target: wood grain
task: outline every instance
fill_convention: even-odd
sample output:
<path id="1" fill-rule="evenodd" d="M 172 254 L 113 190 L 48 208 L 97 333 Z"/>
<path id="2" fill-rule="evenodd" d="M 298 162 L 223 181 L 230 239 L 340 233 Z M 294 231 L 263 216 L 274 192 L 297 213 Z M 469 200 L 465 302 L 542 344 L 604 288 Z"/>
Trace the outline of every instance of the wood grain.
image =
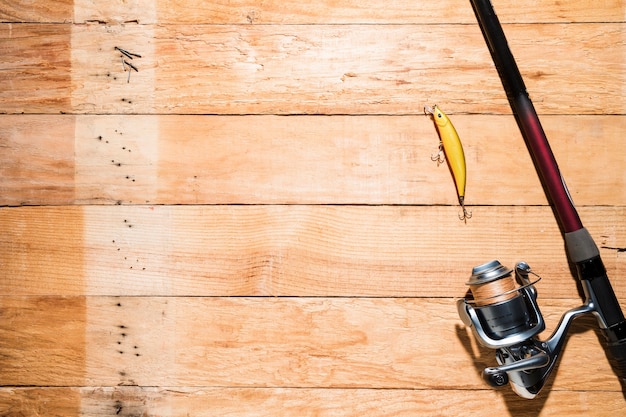
<path id="1" fill-rule="evenodd" d="M 160 0 L 149 2 L 97 2 L 86 0 L 58 0 L 34 3 L 26 0 L 0 1 L 0 21 L 13 22 L 44 22 L 56 23 L 73 21 L 77 23 L 100 21 L 110 24 L 121 24 L 136 21 L 141 24 L 154 23 L 178 24 L 182 23 L 259 24 L 295 23 L 301 24 L 338 23 L 447 23 L 452 22 L 475 23 L 469 1 L 444 0 L 437 2 L 417 2 L 405 0 L 383 3 L 373 0 L 304 3 L 295 1 L 265 0 L 261 5 L 253 0 L 221 0 L 208 2 L 199 0 Z M 544 1 L 539 8 L 534 0 L 522 0 L 512 3 L 504 2 L 495 6 L 501 21 L 506 23 L 567 22 L 623 22 L 624 4 L 618 0 L 605 1 L 591 5 L 588 0 L 571 0 L 564 4 L 556 0 Z"/>
<path id="2" fill-rule="evenodd" d="M 84 384 L 85 376 L 86 344 L 85 340 L 86 312 L 86 299 L 82 297 L 47 297 L 24 299 L 2 295 L 0 299 L 0 366 L 1 371 L 0 386 L 15 385 L 41 385 L 46 386 L 79 385 Z M 20 382 L 16 376 L 20 375 L 24 376 L 24 372 L 31 373 L 29 377 Z M 25 381 L 30 378 L 31 383 Z"/>
<path id="3" fill-rule="evenodd" d="M 544 279 L 536 285 L 548 336 L 566 310 L 583 303 L 564 253 L 562 237 L 538 181 L 468 1 L 323 1 L 319 2 L 230 0 L 72 1 L 0 1 L 0 416 L 215 416 L 412 416 L 417 415 L 614 416 L 623 411 L 626 393 L 608 364 L 595 318 L 586 316 L 575 321 L 558 366 L 541 395 L 533 401 L 520 399 L 509 389 L 493 390 L 479 378 L 483 368 L 496 365 L 493 351 L 480 347 L 456 314 L 471 267 L 495 258 L 510 266 L 524 258 Z M 600 249 L 619 300 L 626 306 L 626 178 L 624 171 L 626 5 L 621 0 L 522 1 L 494 4 L 580 214 Z M 448 169 L 429 160 L 438 143 L 434 128 L 421 109 L 436 102 L 450 114 L 462 138 L 468 163 L 467 201 L 474 215 L 466 224 L 458 220 L 458 207 Z M 132 72 L 116 46 L 134 53 Z"/>
<path id="4" fill-rule="evenodd" d="M 219 415 L 268 417 L 277 415 L 288 416 L 350 417 L 391 415 L 396 416 L 426 416 L 459 415 L 474 417 L 484 417 L 486 402 L 491 413 L 524 417 L 596 416 L 601 417 L 612 417 L 619 414 L 623 407 L 623 395 L 618 392 L 586 391 L 573 392 L 563 391 L 554 391 L 533 401 L 524 400 L 507 391 L 480 390 L 476 391 L 460 390 L 412 390 L 346 389 L 230 388 L 208 387 L 195 388 L 177 387 L 123 387 L 51 388 L 18 388 L 0 389 L 0 411 L 12 416 L 42 413 L 51 417 L 64 417 L 69 415 L 128 416 L 138 415 L 209 416 Z"/>
<path id="5" fill-rule="evenodd" d="M 483 113 L 510 113 L 508 105 L 478 27 L 466 25 L 390 25 L 262 25 L 240 26 L 219 25 L 129 26 L 86 25 L 4 24 L 0 26 L 2 81 L 8 86 L 0 95 L 0 113 L 184 113 L 207 114 L 422 114 L 424 103 L 437 102 L 456 112 Z M 575 30 L 569 25 L 520 25 L 507 26 L 512 46 L 539 111 L 543 113 L 572 114 L 624 114 L 625 103 L 619 86 L 623 84 L 624 60 L 615 52 L 623 42 L 624 24 L 585 24 Z M 130 84 L 114 45 L 142 55 Z M 440 41 L 435 43 L 424 41 L 423 34 L 426 30 Z M 546 52 L 538 58 L 537 49 Z"/>
<path id="6" fill-rule="evenodd" d="M 28 0 L 0 0 L 0 22 L 25 23 L 64 23 L 73 21 L 74 3 L 80 3 L 80 0 L 50 0 L 33 2 Z"/>
<path id="7" fill-rule="evenodd" d="M 483 113 L 511 113 L 479 28 L 472 25 L 207 25 L 121 26 L 112 31 L 105 25 L 79 25 L 72 29 L 72 49 L 81 52 L 73 57 L 73 111 L 81 113 L 274 114 L 422 114 L 424 103 L 439 103 L 456 112 Z M 506 26 L 512 46 L 540 112 L 562 114 L 624 114 L 625 104 L 620 87 L 623 83 L 624 61 L 616 52 L 623 43 L 624 24 L 585 24 L 574 28 L 565 24 L 533 25 Z M 119 58 L 113 50 L 121 38 L 128 39 L 126 48 L 145 56 L 129 88 Z M 141 50 L 154 47 L 154 56 Z M 116 82 L 109 75 L 115 72 L 120 76 Z M 437 42 L 424 39 L 425 32 Z M 152 95 L 146 88 L 154 84 Z"/>
<path id="8" fill-rule="evenodd" d="M 253 206 L 134 206 L 28 207 L 0 210 L 0 260 L 6 276 L 0 283 L 1 293 L 9 295 L 61 295 L 262 296 L 353 296 L 462 297 L 466 290 L 465 282 L 475 266 L 496 258 L 511 266 L 520 259 L 526 260 L 545 280 L 538 284 L 542 298 L 579 298 L 575 282 L 569 270 L 560 233 L 549 207 L 475 207 L 473 218 L 466 224 L 458 220 L 457 207 L 331 206 Z M 601 250 L 610 277 L 620 300 L 626 298 L 626 285 L 618 278 L 626 273 L 624 207 L 583 207 L 581 215 Z"/>
<path id="9" fill-rule="evenodd" d="M 1 115 L 0 120 L 0 184 L 1 205 L 62 204 L 72 204 L 75 200 L 74 186 L 75 182 L 75 149 L 74 145 L 75 125 L 74 116 L 64 116 L 44 117 L 37 115 L 23 115 L 17 116 Z"/>
<path id="10" fill-rule="evenodd" d="M 3 249 L 0 253 L 0 264 L 2 275 L 0 287 L 4 288 L 19 287 L 24 285 L 39 289 L 36 293 L 45 294 L 84 294 L 84 252 L 83 241 L 84 225 L 82 211 L 63 212 L 34 209 L 21 213 L 11 212 L 1 209 L 0 222 L 1 240 Z M 1 294 L 8 294 L 1 290 Z"/>
<path id="11" fill-rule="evenodd" d="M 108 116 L 2 115 L 0 121 L 0 199 L 1 205 L 122 204 L 433 204 L 457 205 L 457 200 L 449 170 L 432 162 L 430 156 L 436 152 L 438 138 L 431 120 L 425 116 L 290 116 Z M 464 143 L 468 174 L 466 201 L 469 205 L 546 205 L 547 201 L 512 116 L 460 115 L 451 116 Z M 626 123 L 624 116 L 544 116 L 542 121 L 574 200 L 579 205 L 622 205 L 626 198 L 626 177 L 621 173 L 626 159 L 621 133 Z"/>
<path id="12" fill-rule="evenodd" d="M 478 347 L 458 318 L 454 299 L 364 298 L 112 297 L 3 297 L 0 361 L 3 371 L 0 385 L 108 386 L 129 385 L 147 386 L 313 388 L 485 389 L 479 370 L 496 362 L 493 351 Z M 595 330 L 595 319 L 590 317 L 575 324 L 550 390 L 577 390 L 583 377 L 586 391 L 620 391 L 620 387 L 605 357 Z M 579 301 L 542 299 L 542 311 L 551 327 L 555 326 L 559 316 Z"/>
<path id="13" fill-rule="evenodd" d="M 52 417 L 59 417 L 76 416 L 80 415 L 81 409 L 81 398 L 82 394 L 80 389 L 62 388 L 20 388 L 13 387 L 9 388 L 0 388 L 0 414 L 7 416 L 29 416 L 44 415 Z"/>
<path id="14" fill-rule="evenodd" d="M 462 2 L 449 0 L 434 2 L 395 1 L 386 3 L 373 0 L 360 1 L 324 2 L 306 3 L 295 1 L 283 1 L 273 0 L 260 5 L 252 0 L 205 2 L 197 0 L 186 2 L 181 0 L 164 0 L 159 3 L 159 21 L 170 23 L 197 23 L 206 21 L 208 15 L 218 23 L 269 24 L 294 23 L 303 24 L 338 23 L 448 23 L 452 22 L 475 23 L 475 18 L 469 1 Z M 513 3 L 502 2 L 495 6 L 501 21 L 507 23 L 593 21 L 605 22 L 624 21 L 624 4 L 614 0 L 590 7 L 589 2 L 584 0 L 570 1 L 565 5 L 557 1 L 542 2 L 539 8 L 535 2 L 527 0 Z"/>
<path id="15" fill-rule="evenodd" d="M 71 78 L 70 65 L 71 25 L 29 24 L 0 24 L 0 86 L 0 113 L 61 113 L 71 111 Z"/>

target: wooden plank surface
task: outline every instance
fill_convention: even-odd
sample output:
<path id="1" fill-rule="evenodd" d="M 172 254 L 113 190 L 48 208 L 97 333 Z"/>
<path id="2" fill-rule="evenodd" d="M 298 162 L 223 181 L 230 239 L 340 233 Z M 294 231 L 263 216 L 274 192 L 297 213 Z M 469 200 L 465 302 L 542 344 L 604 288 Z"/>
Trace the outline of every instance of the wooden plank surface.
<path id="1" fill-rule="evenodd" d="M 289 0 L 275 0 L 265 1 L 260 5 L 256 0 L 220 0 L 208 2 L 200 0 L 159 0 L 148 2 L 121 2 L 82 0 L 51 0 L 44 2 L 32 2 L 27 0 L 5 1 L 0 1 L 0 22 L 31 22 L 50 23 L 103 21 L 112 24 L 121 24 L 135 21 L 141 24 L 159 23 L 164 24 L 197 23 L 232 24 L 273 24 L 280 23 L 303 24 L 336 23 L 422 23 L 426 21 L 433 23 L 445 23 L 450 22 L 475 23 L 469 1 L 443 0 L 436 2 L 419 2 L 404 0 L 385 2 L 374 0 L 354 0 L 338 2 L 301 2 Z M 507 23 L 566 22 L 624 22 L 624 3 L 618 0 L 608 0 L 592 3 L 588 0 L 571 0 L 566 3 L 555 0 L 543 1 L 540 8 L 535 0 L 521 0 L 514 3 L 502 2 L 496 5 L 500 20 Z"/>
<path id="2" fill-rule="evenodd" d="M 74 26 L 72 33 L 72 49 L 80 52 L 73 59 L 73 111 L 83 113 L 302 114 L 422 114 L 424 102 L 445 104 L 455 112 L 484 113 L 510 113 L 509 107 L 479 28 L 473 25 L 248 25 L 166 25 L 147 28 L 139 25 L 121 27 L 112 32 L 106 25 Z M 507 26 L 515 53 L 526 77 L 529 91 L 534 94 L 539 112 L 547 113 L 624 114 L 626 102 L 618 86 L 623 85 L 624 59 L 616 59 L 615 49 L 623 45 L 624 24 L 586 24 L 573 30 L 572 25 L 531 25 Z M 128 85 L 113 47 L 122 43 L 123 47 L 146 56 L 138 62 L 139 72 Z M 105 75 L 114 72 L 121 74 L 116 83 Z M 437 42 L 424 39 L 425 32 Z M 561 45 L 577 45 L 566 49 Z"/>
<path id="3" fill-rule="evenodd" d="M 1 297 L 2 307 L 0 362 L 3 370 L 2 386 L 133 386 L 343 388 L 414 389 L 484 389 L 480 371 L 496 361 L 493 351 L 478 346 L 458 317 L 454 299 L 378 298 L 355 298 L 125 297 Z M 577 390 L 584 381 L 585 391 L 619 391 L 620 387 L 604 355 L 594 318 L 576 322 L 550 390 Z M 542 311 L 551 329 L 565 310 L 578 305 L 580 301 L 542 299 Z"/>
<path id="4" fill-rule="evenodd" d="M 0 386 L 21 385 L 33 385 L 20 383 L 16 375 L 20 375 L 25 369 L 32 373 L 33 381 L 38 380 L 37 384 L 43 383 L 48 386 L 66 385 L 68 381 L 84 381 L 86 349 L 85 337 L 86 309 L 86 299 L 78 297 L 68 299 L 49 297 L 22 299 L 2 295 L 0 299 L 0 332 L 3 336 L 0 340 L 0 368 L 2 372 L 0 379 Z"/>
<path id="5" fill-rule="evenodd" d="M 27 116 L 3 115 L 0 118 L 0 183 L 1 205 L 40 204 L 71 204 L 75 199 L 75 121 L 73 116 L 47 116 L 31 115 Z"/>
<path id="6" fill-rule="evenodd" d="M 14 295 L 93 295 L 260 296 L 362 296 L 463 297 L 472 267 L 496 258 L 509 266 L 523 259 L 546 279 L 539 284 L 540 293 L 547 298 L 579 298 L 575 283 L 569 270 L 559 230 L 548 207 L 475 207 L 472 219 L 465 224 L 459 220 L 457 207 L 331 206 L 138 206 L 28 207 L 0 210 L 0 263 L 6 276 L 0 283 L 0 293 Z M 626 298 L 626 284 L 618 278 L 626 273 L 624 207 L 581 207 L 581 215 L 601 250 L 605 264 L 620 299 Z"/>
<path id="7" fill-rule="evenodd" d="M 0 416 L 272 415 L 317 416 L 445 415 L 584 416 L 620 415 L 626 395 L 607 362 L 594 318 L 576 320 L 557 369 L 537 400 L 522 400 L 509 389 L 492 390 L 478 376 L 484 367 L 496 365 L 493 351 L 480 347 L 458 318 L 455 301 L 464 295 L 471 266 L 496 258 L 509 265 L 524 258 L 544 279 L 536 285 L 549 334 L 565 311 L 582 303 L 563 250 L 563 242 L 516 127 L 469 2 L 360 1 L 318 2 L 229 0 L 201 1 L 0 0 Z M 620 0 L 522 1 L 494 4 L 585 224 L 598 244 L 620 302 L 626 306 L 625 152 L 622 139 L 626 124 L 625 74 L 626 5 Z M 466 223 L 461 222 L 449 172 L 429 159 L 438 144 L 432 123 L 422 112 L 423 106 L 437 103 L 451 115 L 464 143 L 468 164 L 467 201 L 475 216 Z M 116 46 L 142 56 L 126 57 L 127 65 Z"/>
<path id="8" fill-rule="evenodd" d="M 157 3 L 159 22 L 176 23 L 197 23 L 205 21 L 208 15 L 217 22 L 224 23 L 262 24 L 295 23 L 308 24 L 331 23 L 418 23 L 426 22 L 437 23 L 459 22 L 474 24 L 475 20 L 469 1 L 444 0 L 437 2 L 417 2 L 404 0 L 389 2 L 381 2 L 377 0 L 305 3 L 291 0 L 287 1 L 272 0 L 261 5 L 251 0 L 205 2 L 198 0 L 187 2 L 180 0 L 165 0 Z M 524 23 L 529 22 L 624 22 L 624 3 L 614 0 L 605 1 L 590 8 L 589 0 L 577 0 L 569 1 L 565 4 L 555 0 L 542 2 L 540 7 L 536 7 L 536 3 L 531 0 L 524 0 L 513 3 L 501 2 L 497 4 L 498 15 L 502 22 Z"/>
<path id="9" fill-rule="evenodd" d="M 0 155 L 0 205 L 114 204 L 435 204 L 455 205 L 457 200 L 449 170 L 431 161 L 431 154 L 436 153 L 438 138 L 432 121 L 427 116 L 331 116 L 317 117 L 295 116 L 112 116 L 4 115 L 0 118 L 0 146 L 5 150 Z M 468 176 L 466 199 L 468 205 L 543 205 L 548 204 L 512 116 L 474 115 L 454 115 L 452 119 L 464 143 Z M 575 202 L 580 205 L 622 205 L 626 199 L 626 177 L 623 173 L 626 155 L 622 132 L 626 124 L 625 116 L 545 116 L 542 120 Z"/>
<path id="10" fill-rule="evenodd" d="M 58 25 L 0 24 L 0 90 L 0 113 L 55 113 L 71 111 L 71 50 L 71 25 Z"/>
<path id="11" fill-rule="evenodd" d="M 478 26 L 471 25 L 117 25 L 0 24 L 0 79 L 6 87 L 0 96 L 0 113 L 48 113 L 255 114 L 422 114 L 424 102 L 444 104 L 454 113 L 511 113 Z M 625 62 L 618 52 L 623 44 L 624 23 L 607 24 L 519 24 L 506 26 L 510 41 L 539 112 L 557 114 L 624 114 L 626 102 L 621 92 Z M 130 83 L 115 45 L 143 56 L 132 61 L 138 72 L 133 71 Z M 424 39 L 425 32 L 437 42 Z M 45 77 L 33 76 L 44 71 Z M 45 54 L 33 53 L 45 49 Z"/>
<path id="12" fill-rule="evenodd" d="M 443 390 L 439 391 L 417 390 L 342 389 L 234 388 L 205 387 L 197 388 L 175 387 L 86 387 L 82 388 L 18 388 L 0 389 L 0 412 L 18 415 L 35 415 L 45 410 L 46 415 L 52 417 L 64 417 L 70 415 L 93 415 L 109 417 L 142 415 L 146 414 L 182 416 L 189 415 L 201 417 L 218 415 L 272 417 L 278 415 L 292 416 L 355 417 L 378 415 L 387 415 L 411 417 L 417 415 L 424 416 L 461 415 L 471 417 L 483 417 L 486 403 L 491 413 L 521 417 L 579 417 L 613 417 L 621 412 L 623 407 L 623 398 L 621 392 L 583 391 L 578 392 L 556 391 L 532 401 L 522 399 L 507 391 L 482 390 L 478 391 L 458 390 Z"/>
<path id="13" fill-rule="evenodd" d="M 52 23 L 64 23 L 73 21 L 74 3 L 80 4 L 80 0 L 49 0 L 43 1 L 17 0 L 0 0 L 0 22 L 22 23 L 27 22 Z"/>

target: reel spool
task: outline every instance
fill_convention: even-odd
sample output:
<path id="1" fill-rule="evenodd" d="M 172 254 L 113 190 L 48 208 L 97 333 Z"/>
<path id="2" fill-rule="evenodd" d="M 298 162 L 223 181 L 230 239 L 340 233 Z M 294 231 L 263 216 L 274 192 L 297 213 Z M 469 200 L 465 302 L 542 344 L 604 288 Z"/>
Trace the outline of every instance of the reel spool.
<path id="1" fill-rule="evenodd" d="M 465 323 L 472 326 L 479 340 L 484 346 L 495 349 L 504 346 L 509 346 L 531 338 L 545 329 L 545 323 L 536 302 L 537 293 L 533 285 L 541 279 L 537 276 L 536 280 L 531 282 L 528 277 L 531 268 L 523 261 L 516 266 L 516 277 L 512 275 L 513 270 L 504 266 L 497 259 L 473 268 L 471 277 L 467 283 L 469 291 L 464 300 L 459 300 L 460 317 L 469 316 L 469 321 Z"/>

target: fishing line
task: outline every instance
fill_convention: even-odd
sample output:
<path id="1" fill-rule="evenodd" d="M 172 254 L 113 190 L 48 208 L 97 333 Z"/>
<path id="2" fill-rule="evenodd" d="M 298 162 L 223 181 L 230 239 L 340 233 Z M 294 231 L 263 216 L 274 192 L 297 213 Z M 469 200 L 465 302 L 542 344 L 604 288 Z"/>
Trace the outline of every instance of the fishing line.
<path id="1" fill-rule="evenodd" d="M 536 277 L 535 281 L 530 281 L 518 287 L 515 277 L 511 274 L 499 278 L 492 281 L 484 282 L 468 282 L 469 287 L 473 297 L 471 303 L 477 307 L 482 307 L 505 302 L 519 296 L 522 289 L 535 284 L 542 278 L 533 272 L 528 272 Z"/>

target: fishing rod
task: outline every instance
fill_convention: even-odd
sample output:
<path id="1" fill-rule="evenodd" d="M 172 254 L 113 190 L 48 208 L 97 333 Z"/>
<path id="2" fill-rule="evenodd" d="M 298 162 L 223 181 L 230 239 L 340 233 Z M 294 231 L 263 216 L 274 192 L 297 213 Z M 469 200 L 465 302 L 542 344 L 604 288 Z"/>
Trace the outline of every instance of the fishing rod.
<path id="1" fill-rule="evenodd" d="M 537 337 L 546 327 L 537 303 L 537 292 L 534 285 L 539 279 L 525 262 L 518 263 L 513 271 L 496 260 L 474 267 L 468 284 L 469 288 L 466 297 L 458 302 L 459 315 L 466 325 L 471 326 L 474 334 L 483 346 L 496 350 L 496 360 L 500 366 L 485 368 L 483 378 L 491 385 L 497 387 L 509 383 L 516 393 L 525 398 L 534 398 L 544 385 L 559 358 L 569 326 L 575 318 L 585 314 L 594 315 L 605 339 L 606 353 L 613 370 L 626 390 L 626 320 L 608 277 L 597 246 L 588 231 L 584 227 L 565 184 L 535 109 L 529 97 L 523 79 L 511 52 L 501 25 L 489 0 L 470 0 L 480 27 L 507 96 L 511 108 L 564 237 L 566 252 L 571 263 L 575 265 L 576 274 L 585 295 L 585 303 L 564 313 L 556 329 L 546 341 Z"/>

